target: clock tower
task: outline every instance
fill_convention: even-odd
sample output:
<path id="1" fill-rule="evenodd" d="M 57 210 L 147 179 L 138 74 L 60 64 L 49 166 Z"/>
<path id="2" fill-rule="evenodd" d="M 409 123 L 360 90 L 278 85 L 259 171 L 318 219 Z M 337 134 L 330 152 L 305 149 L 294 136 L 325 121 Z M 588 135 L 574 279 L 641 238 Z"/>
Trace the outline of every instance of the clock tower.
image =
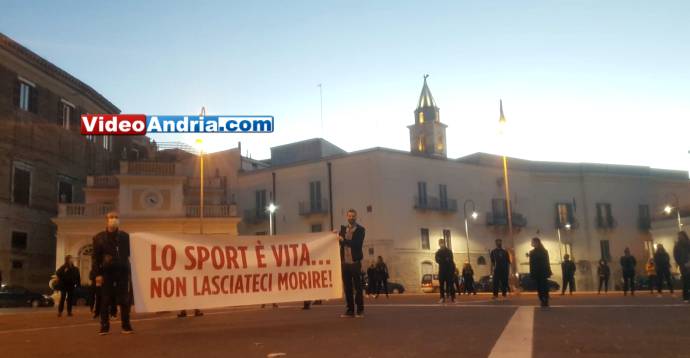
<path id="1" fill-rule="evenodd" d="M 410 144 L 412 153 L 432 157 L 446 158 L 446 125 L 440 122 L 440 118 L 439 109 L 436 105 L 427 83 L 428 75 L 424 75 L 424 82 L 416 110 L 414 111 L 415 117 L 415 124 L 408 126 L 410 133 Z"/>

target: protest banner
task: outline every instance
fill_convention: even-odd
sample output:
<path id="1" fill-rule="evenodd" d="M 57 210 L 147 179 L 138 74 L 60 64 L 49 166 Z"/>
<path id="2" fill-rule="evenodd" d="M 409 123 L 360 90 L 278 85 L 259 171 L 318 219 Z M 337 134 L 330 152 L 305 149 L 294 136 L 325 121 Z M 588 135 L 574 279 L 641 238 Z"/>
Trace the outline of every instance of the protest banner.
<path id="1" fill-rule="evenodd" d="M 131 250 L 132 282 L 136 312 L 172 311 L 184 309 L 204 309 L 222 307 L 338 298 L 342 297 L 342 283 L 338 241 L 333 233 L 266 236 L 239 236 L 187 234 L 133 233 L 130 238 Z"/>

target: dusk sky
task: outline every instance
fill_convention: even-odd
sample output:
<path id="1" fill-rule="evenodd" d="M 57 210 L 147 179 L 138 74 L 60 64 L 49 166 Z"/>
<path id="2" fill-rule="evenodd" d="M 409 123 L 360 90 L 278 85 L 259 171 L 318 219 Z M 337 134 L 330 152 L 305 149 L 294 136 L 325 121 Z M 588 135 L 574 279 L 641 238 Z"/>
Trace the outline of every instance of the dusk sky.
<path id="1" fill-rule="evenodd" d="M 269 158 L 269 147 L 320 136 L 349 151 L 378 146 L 408 150 L 410 125 L 425 73 L 441 114 L 441 121 L 448 125 L 448 156 L 453 158 L 480 151 L 537 160 L 631 164 L 688 170 L 690 166 L 690 1 L 428 1 L 420 2 L 386 1 L 369 2 L 163 1 L 66 2 L 1 0 L 0 31 L 93 87 L 126 113 L 163 114 L 197 114 L 203 105 L 209 114 L 274 114 L 277 127 L 274 134 L 219 134 L 203 136 L 212 151 L 235 147 L 239 140 L 253 158 Z M 505 146 L 498 135 L 499 99 L 503 101 L 509 127 Z M 196 135 L 155 137 L 159 141 L 195 142 Z M 320 119 L 318 83 L 323 84 L 323 131 Z"/>

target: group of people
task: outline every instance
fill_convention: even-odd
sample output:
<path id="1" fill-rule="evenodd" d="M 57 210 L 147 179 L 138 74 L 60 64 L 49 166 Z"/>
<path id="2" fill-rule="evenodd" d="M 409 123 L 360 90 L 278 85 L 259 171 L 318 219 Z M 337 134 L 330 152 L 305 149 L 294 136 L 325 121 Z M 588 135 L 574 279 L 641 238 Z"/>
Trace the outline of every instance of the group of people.
<path id="1" fill-rule="evenodd" d="M 388 285 L 389 273 L 388 268 L 382 257 L 378 255 L 376 263 L 372 263 L 366 272 L 367 282 L 367 295 L 377 298 L 381 292 L 385 293 L 386 297 L 389 298 Z"/>

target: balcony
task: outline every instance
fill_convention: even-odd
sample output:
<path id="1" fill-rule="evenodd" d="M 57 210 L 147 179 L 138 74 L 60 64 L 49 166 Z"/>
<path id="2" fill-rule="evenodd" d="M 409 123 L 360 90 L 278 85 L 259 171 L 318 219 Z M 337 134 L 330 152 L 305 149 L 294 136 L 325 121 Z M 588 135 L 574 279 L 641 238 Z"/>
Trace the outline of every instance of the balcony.
<path id="1" fill-rule="evenodd" d="M 420 200 L 420 198 L 415 196 L 414 201 L 414 209 L 422 211 L 428 211 L 451 212 L 457 212 L 457 199 L 450 199 L 442 200 L 436 197 L 426 197 L 425 201 Z"/>
<path id="2" fill-rule="evenodd" d="M 204 177 L 204 189 L 223 189 L 223 177 Z M 185 185 L 190 188 L 199 188 L 201 183 L 200 177 L 188 177 L 186 180 Z"/>
<path id="3" fill-rule="evenodd" d="M 119 183 L 115 176 L 87 176 L 87 187 L 94 188 L 118 188 Z"/>
<path id="4" fill-rule="evenodd" d="M 125 175 L 136 175 L 159 176 L 175 176 L 175 163 L 173 162 L 140 161 L 120 161 L 120 174 Z"/>
<path id="5" fill-rule="evenodd" d="M 117 206 L 113 204 L 59 204 L 58 209 L 58 217 L 104 217 L 109 212 L 117 209 Z"/>
<path id="6" fill-rule="evenodd" d="M 204 205 L 204 217 L 237 217 L 237 205 Z M 196 205 L 185 205 L 185 211 L 186 217 L 199 217 L 200 211 L 200 206 Z"/>
<path id="7" fill-rule="evenodd" d="M 501 213 L 487 212 L 486 215 L 486 222 L 487 226 L 507 226 L 508 222 L 506 213 Z M 511 216 L 512 226 L 521 228 L 527 226 L 527 221 L 523 214 L 513 212 Z"/>
<path id="8" fill-rule="evenodd" d="M 250 209 L 248 209 L 243 211 L 243 221 L 244 221 L 250 224 L 258 224 L 264 221 L 268 220 L 268 214 L 269 213 L 264 210 Z"/>
<path id="9" fill-rule="evenodd" d="M 318 201 L 311 201 L 299 202 L 299 216 L 308 216 L 316 214 L 327 214 L 329 211 L 329 202 L 326 198 Z"/>

